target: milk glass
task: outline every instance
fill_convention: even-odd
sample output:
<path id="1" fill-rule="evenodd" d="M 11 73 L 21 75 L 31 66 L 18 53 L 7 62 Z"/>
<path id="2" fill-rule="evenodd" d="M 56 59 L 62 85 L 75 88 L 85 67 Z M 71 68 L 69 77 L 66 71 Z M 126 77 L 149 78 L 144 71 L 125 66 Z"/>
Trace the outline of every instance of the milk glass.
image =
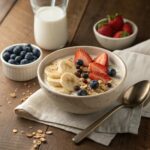
<path id="1" fill-rule="evenodd" d="M 30 0 L 32 8 L 33 8 L 34 16 L 34 37 L 37 44 L 41 47 L 48 50 L 53 50 L 58 49 L 64 47 L 68 39 L 67 21 L 66 14 L 66 9 L 68 4 L 68 0 Z"/>

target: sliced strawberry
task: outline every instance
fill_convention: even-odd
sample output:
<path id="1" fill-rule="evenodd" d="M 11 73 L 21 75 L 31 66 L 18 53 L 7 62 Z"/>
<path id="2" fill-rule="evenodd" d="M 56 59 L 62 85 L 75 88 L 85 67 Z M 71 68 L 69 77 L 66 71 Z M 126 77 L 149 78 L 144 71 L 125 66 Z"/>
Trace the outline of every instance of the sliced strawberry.
<path id="1" fill-rule="evenodd" d="M 124 23 L 123 27 L 123 31 L 125 31 L 129 33 L 130 34 L 132 34 L 133 31 L 132 26 L 129 22 L 125 22 L 127 23 Z"/>
<path id="2" fill-rule="evenodd" d="M 107 82 L 111 80 L 111 79 L 107 74 L 96 72 L 93 72 L 89 73 L 89 78 L 93 80 L 101 80 L 105 83 L 109 83 Z"/>
<path id="3" fill-rule="evenodd" d="M 94 62 L 92 63 L 90 63 L 89 66 L 89 71 L 91 72 L 95 72 L 107 74 L 107 67 L 98 63 Z"/>
<path id="4" fill-rule="evenodd" d="M 107 53 L 103 53 L 99 55 L 95 58 L 94 62 L 95 61 L 97 63 L 98 63 L 107 67 L 108 65 L 108 54 Z"/>
<path id="5" fill-rule="evenodd" d="M 88 53 L 83 49 L 79 48 L 76 52 L 75 55 L 74 60 L 75 64 L 80 58 L 83 62 L 84 64 L 84 66 L 88 66 L 92 61 L 92 59 Z"/>

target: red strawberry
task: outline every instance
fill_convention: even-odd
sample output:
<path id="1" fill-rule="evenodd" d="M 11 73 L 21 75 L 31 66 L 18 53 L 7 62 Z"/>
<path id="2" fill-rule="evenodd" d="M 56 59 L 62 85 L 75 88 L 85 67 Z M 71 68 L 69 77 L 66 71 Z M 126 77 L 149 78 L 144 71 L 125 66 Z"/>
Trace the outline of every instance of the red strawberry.
<path id="1" fill-rule="evenodd" d="M 132 26 L 129 22 L 125 22 L 127 23 L 124 23 L 123 27 L 123 31 L 125 31 L 129 33 L 130 34 L 132 34 L 133 31 Z"/>
<path id="2" fill-rule="evenodd" d="M 112 79 L 107 75 L 107 74 L 95 72 L 91 72 L 90 74 L 89 72 L 89 78 L 93 80 L 101 80 L 105 83 L 106 83 Z"/>
<path id="3" fill-rule="evenodd" d="M 108 66 L 108 57 L 107 53 L 103 53 L 101 54 L 95 58 L 94 62 L 95 60 L 95 62 L 105 66 Z"/>
<path id="4" fill-rule="evenodd" d="M 121 15 L 115 14 L 117 15 L 113 16 L 108 15 L 108 22 L 112 27 L 115 31 L 118 31 L 122 29 L 124 22 L 123 21 L 123 17 Z"/>
<path id="5" fill-rule="evenodd" d="M 112 37 L 116 38 L 120 38 L 124 37 L 129 36 L 129 33 L 125 31 L 117 31 L 119 32 L 115 33 L 116 34 Z"/>
<path id="6" fill-rule="evenodd" d="M 106 24 L 104 25 L 99 28 L 98 27 L 98 32 L 103 35 L 111 37 L 113 35 L 113 31 L 112 27 L 108 24 Z"/>
<path id="7" fill-rule="evenodd" d="M 75 64 L 80 58 L 83 62 L 84 64 L 84 66 L 88 66 L 92 61 L 92 59 L 88 53 L 83 49 L 79 48 L 76 52 L 75 55 L 74 60 Z"/>
<path id="8" fill-rule="evenodd" d="M 103 65 L 99 64 L 95 62 L 91 63 L 89 65 L 89 71 L 91 72 L 95 72 L 107 74 L 107 67 Z"/>

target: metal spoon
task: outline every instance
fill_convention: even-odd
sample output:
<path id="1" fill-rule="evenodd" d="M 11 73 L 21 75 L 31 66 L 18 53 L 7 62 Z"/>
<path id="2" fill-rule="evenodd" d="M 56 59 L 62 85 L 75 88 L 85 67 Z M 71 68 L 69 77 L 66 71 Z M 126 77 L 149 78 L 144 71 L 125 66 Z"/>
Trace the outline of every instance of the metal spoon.
<path id="1" fill-rule="evenodd" d="M 119 105 L 114 108 L 109 112 L 107 113 L 103 116 L 97 120 L 85 129 L 78 134 L 72 138 L 72 141 L 77 144 L 78 143 L 82 141 L 85 138 L 97 128 L 107 119 L 113 114 L 120 109 L 124 107 L 128 107 L 132 108 L 137 106 L 141 104 L 143 104 L 143 105 L 148 103 L 148 98 L 150 94 L 150 82 L 146 80 L 142 81 L 141 81 L 128 88 L 123 95 L 123 99 L 122 104 Z"/>

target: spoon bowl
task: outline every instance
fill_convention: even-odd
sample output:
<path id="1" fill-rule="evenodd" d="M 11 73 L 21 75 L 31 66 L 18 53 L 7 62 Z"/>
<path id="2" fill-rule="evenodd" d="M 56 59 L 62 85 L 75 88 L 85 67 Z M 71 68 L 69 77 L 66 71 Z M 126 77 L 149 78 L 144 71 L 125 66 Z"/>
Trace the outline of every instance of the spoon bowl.
<path id="1" fill-rule="evenodd" d="M 128 107 L 133 107 L 140 104 L 144 101 L 145 101 L 147 96 L 148 96 L 150 89 L 150 85 L 149 81 L 145 80 L 143 81 L 141 81 L 128 88 L 123 95 L 123 99 L 122 103 Z"/>

